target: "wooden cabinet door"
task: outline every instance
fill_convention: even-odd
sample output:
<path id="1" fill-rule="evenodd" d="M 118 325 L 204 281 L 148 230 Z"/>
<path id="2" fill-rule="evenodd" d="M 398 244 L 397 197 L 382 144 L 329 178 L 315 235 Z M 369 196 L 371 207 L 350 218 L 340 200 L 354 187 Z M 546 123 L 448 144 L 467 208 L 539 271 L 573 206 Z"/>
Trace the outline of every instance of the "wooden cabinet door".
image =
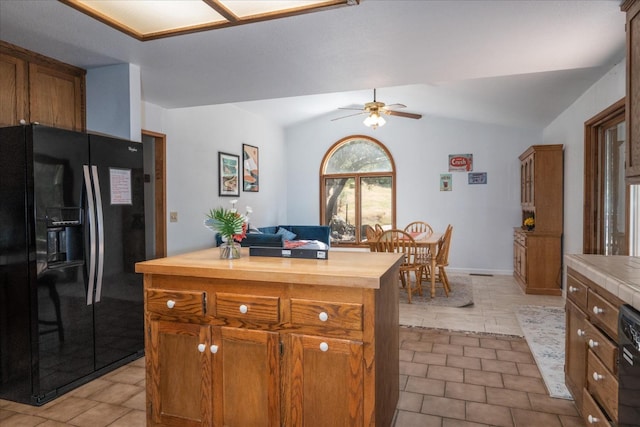
<path id="1" fill-rule="evenodd" d="M 566 300 L 566 322 L 565 375 L 566 383 L 574 398 L 577 407 L 580 410 L 583 402 L 582 396 L 583 390 L 586 385 L 587 354 L 586 335 L 586 326 L 587 320 L 585 314 L 570 301 Z"/>
<path id="2" fill-rule="evenodd" d="M 28 94 L 27 83 L 27 64 L 24 60 L 5 54 L 0 54 L 0 126 L 11 126 L 18 125 L 23 118 L 28 123 L 29 121 L 27 106 L 27 98 Z"/>
<path id="3" fill-rule="evenodd" d="M 29 102 L 30 120 L 45 125 L 79 131 L 83 131 L 85 127 L 84 118 L 84 95 L 83 77 L 39 64 L 29 63 L 29 77 L 30 97 Z"/>
<path id="4" fill-rule="evenodd" d="M 627 98 L 625 116 L 627 133 L 626 168 L 625 172 L 627 177 L 640 177 L 640 1 L 636 0 L 635 2 L 625 2 L 623 6 L 628 7 L 627 11 L 627 22 L 626 26 L 627 38 Z"/>
<path id="5" fill-rule="evenodd" d="M 296 427 L 314 427 L 341 426 L 362 427 L 364 423 L 363 403 L 365 399 L 371 399 L 375 396 L 364 396 L 363 387 L 364 371 L 363 344 L 357 341 L 302 335 L 291 335 L 289 400 L 290 406 L 289 411 L 290 425 Z"/>
<path id="6" fill-rule="evenodd" d="M 209 348 L 211 341 L 210 326 L 187 323 L 153 320 L 149 322 L 150 333 L 146 348 L 146 354 L 148 367 L 147 382 L 147 417 L 148 425 L 159 426 L 212 426 L 212 420 L 212 362 L 212 355 Z"/>
<path id="7" fill-rule="evenodd" d="M 212 355 L 213 363 L 214 426 L 242 427 L 246 426 L 259 427 L 281 427 L 280 348 L 279 334 L 274 332 L 225 327 L 213 327 L 213 345 L 217 347 Z"/>

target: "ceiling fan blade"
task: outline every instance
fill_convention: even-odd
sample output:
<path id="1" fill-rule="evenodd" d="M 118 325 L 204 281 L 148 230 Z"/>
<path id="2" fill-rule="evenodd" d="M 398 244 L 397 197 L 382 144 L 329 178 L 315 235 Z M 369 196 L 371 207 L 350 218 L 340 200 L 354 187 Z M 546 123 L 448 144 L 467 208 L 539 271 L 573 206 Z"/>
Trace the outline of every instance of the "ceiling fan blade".
<path id="1" fill-rule="evenodd" d="M 365 111 L 364 108 L 360 107 L 361 108 L 349 107 L 340 107 L 337 109 L 344 110 L 350 110 L 363 111 L 363 112 Z"/>
<path id="2" fill-rule="evenodd" d="M 334 121 L 339 120 L 345 118 L 356 116 L 368 113 L 365 111 L 361 111 L 361 112 L 353 114 L 351 114 L 344 116 L 338 117 L 330 120 L 330 121 Z"/>
<path id="3" fill-rule="evenodd" d="M 406 105 L 398 103 L 393 104 L 387 105 L 383 108 L 387 109 L 392 108 L 398 109 L 396 108 L 406 108 Z"/>
<path id="4" fill-rule="evenodd" d="M 419 119 L 423 116 L 420 114 L 410 113 L 404 112 L 400 112 L 391 110 L 387 110 L 386 109 L 385 114 L 402 117 L 415 119 Z"/>

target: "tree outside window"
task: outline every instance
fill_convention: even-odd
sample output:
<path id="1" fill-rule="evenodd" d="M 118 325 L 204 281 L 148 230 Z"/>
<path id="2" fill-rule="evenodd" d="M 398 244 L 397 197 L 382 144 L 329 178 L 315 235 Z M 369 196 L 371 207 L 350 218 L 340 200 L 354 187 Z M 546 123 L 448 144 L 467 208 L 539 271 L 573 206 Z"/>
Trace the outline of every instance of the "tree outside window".
<path id="1" fill-rule="evenodd" d="M 389 151 L 377 140 L 364 136 L 353 136 L 342 139 L 332 146 L 323 159 L 321 178 L 321 192 L 323 203 L 321 218 L 322 224 L 330 225 L 332 244 L 358 245 L 366 240 L 365 227 L 379 224 L 385 229 L 393 228 L 395 223 L 395 168 Z"/>

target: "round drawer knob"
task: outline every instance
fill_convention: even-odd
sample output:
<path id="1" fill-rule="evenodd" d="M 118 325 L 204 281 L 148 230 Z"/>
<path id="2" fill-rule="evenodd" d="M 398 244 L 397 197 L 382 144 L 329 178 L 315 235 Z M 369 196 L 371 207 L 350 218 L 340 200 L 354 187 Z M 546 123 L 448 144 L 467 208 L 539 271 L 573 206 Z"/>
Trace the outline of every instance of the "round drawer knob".
<path id="1" fill-rule="evenodd" d="M 583 329 L 578 329 L 577 331 L 577 335 L 580 337 L 582 337 L 586 335 L 586 331 L 582 330 Z"/>
<path id="2" fill-rule="evenodd" d="M 166 303 L 167 307 L 170 309 L 174 308 L 175 305 L 175 301 L 173 300 L 168 300 Z"/>
<path id="3" fill-rule="evenodd" d="M 244 314 L 246 314 L 248 311 L 248 307 L 245 305 L 243 304 L 239 306 L 239 311 Z"/>
<path id="4" fill-rule="evenodd" d="M 197 348 L 198 348 L 198 351 L 202 353 L 204 352 L 206 348 L 205 344 L 199 344 Z"/>
<path id="5" fill-rule="evenodd" d="M 595 341 L 592 339 L 590 339 L 588 343 L 588 344 L 590 348 L 594 348 L 599 346 L 599 342 Z"/>
<path id="6" fill-rule="evenodd" d="M 578 288 L 571 286 L 569 286 L 569 291 L 570 293 L 574 293 L 578 291 Z"/>
<path id="7" fill-rule="evenodd" d="M 588 422 L 591 424 L 599 423 L 600 419 L 591 415 L 588 416 Z"/>
<path id="8" fill-rule="evenodd" d="M 603 375 L 599 374 L 596 372 L 594 372 L 592 376 L 594 380 L 595 381 L 599 381 L 603 379 L 604 377 Z"/>
<path id="9" fill-rule="evenodd" d="M 320 350 L 324 352 L 328 351 L 329 347 L 327 343 L 325 342 L 321 342 L 320 347 L 319 345 Z"/>
<path id="10" fill-rule="evenodd" d="M 328 319 L 328 314 L 325 312 L 321 312 L 318 317 L 322 322 L 326 322 Z"/>
<path id="11" fill-rule="evenodd" d="M 210 352 L 214 354 L 218 352 L 218 346 L 216 345 L 211 345 L 210 348 Z"/>
<path id="12" fill-rule="evenodd" d="M 594 306 L 592 311 L 593 311 L 594 314 L 599 315 L 597 314 L 602 314 L 604 310 L 603 309 L 598 307 L 599 306 Z"/>

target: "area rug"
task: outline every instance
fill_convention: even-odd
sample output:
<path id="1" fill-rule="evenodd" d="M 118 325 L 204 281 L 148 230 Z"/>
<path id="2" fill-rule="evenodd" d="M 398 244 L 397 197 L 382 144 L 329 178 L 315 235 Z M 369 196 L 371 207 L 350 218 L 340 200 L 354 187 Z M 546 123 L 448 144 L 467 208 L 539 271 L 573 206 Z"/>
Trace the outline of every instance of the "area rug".
<path id="1" fill-rule="evenodd" d="M 422 296 L 418 295 L 415 291 L 412 294 L 412 304 L 419 305 L 453 307 L 466 307 L 474 305 L 473 296 L 473 290 L 470 277 L 464 276 L 451 276 L 449 279 L 451 290 L 448 297 L 445 294 L 441 283 L 436 282 L 436 296 L 431 299 L 430 288 L 430 281 L 422 283 L 423 292 Z M 400 303 L 408 303 L 408 295 L 405 289 L 400 289 Z"/>
<path id="2" fill-rule="evenodd" d="M 527 306 L 518 306 L 515 311 L 516 316 L 539 369 L 551 397 L 567 399 L 572 399 L 564 381 L 565 337 L 565 313 L 562 307 Z"/>

